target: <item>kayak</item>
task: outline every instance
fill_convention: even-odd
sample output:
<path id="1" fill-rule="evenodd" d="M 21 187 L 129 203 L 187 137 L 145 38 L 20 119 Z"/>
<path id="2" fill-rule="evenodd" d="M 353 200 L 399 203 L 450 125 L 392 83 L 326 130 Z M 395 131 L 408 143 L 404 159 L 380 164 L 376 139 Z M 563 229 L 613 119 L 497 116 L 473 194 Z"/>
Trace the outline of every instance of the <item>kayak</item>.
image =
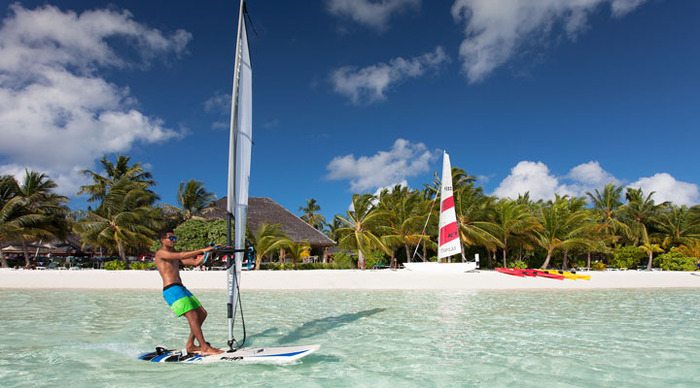
<path id="1" fill-rule="evenodd" d="M 542 277 L 547 278 L 560 280 L 564 280 L 566 278 L 562 275 L 558 274 L 554 274 L 541 270 L 533 270 L 537 277 Z"/>
<path id="2" fill-rule="evenodd" d="M 561 275 L 568 279 L 577 280 L 590 280 L 591 276 L 589 275 L 583 275 L 577 274 L 573 272 L 557 270 L 542 270 L 551 274 L 556 274 Z"/>
<path id="3" fill-rule="evenodd" d="M 497 270 L 495 271 L 502 273 L 514 276 L 523 277 L 525 276 L 523 270 L 516 268 L 505 268 L 499 267 L 494 269 Z"/>

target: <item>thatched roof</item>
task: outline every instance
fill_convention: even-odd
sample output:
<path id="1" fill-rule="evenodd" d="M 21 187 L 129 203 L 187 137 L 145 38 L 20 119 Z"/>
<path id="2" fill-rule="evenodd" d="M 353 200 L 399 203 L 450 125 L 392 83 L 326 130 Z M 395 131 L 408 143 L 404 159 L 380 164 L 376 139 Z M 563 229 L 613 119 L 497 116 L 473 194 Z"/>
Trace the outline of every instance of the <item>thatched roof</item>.
<path id="1" fill-rule="evenodd" d="M 307 242 L 313 247 L 325 247 L 337 245 L 336 243 L 325 235 L 308 224 L 279 204 L 270 198 L 256 197 L 249 198 L 248 219 L 248 229 L 255 231 L 262 223 L 271 224 L 280 224 L 282 231 L 293 241 L 297 243 L 303 242 Z M 202 211 L 202 216 L 209 219 L 226 219 L 226 198 L 222 198 L 212 203 L 212 205 Z"/>

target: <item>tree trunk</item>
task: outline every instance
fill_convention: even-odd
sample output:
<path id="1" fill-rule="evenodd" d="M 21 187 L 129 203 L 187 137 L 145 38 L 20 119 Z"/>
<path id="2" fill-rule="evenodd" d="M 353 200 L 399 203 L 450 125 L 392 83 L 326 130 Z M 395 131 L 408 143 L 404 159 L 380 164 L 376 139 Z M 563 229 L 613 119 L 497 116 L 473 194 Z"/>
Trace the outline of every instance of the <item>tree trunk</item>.
<path id="1" fill-rule="evenodd" d="M 330 252 L 329 254 L 329 248 L 327 247 L 326 246 L 323 250 L 323 258 L 322 260 L 323 264 L 327 264 Z"/>
<path id="2" fill-rule="evenodd" d="M 261 265 L 262 259 L 262 255 L 256 255 L 255 266 L 255 270 L 259 270 Z M 229 256 L 229 260 L 234 260 L 234 264 L 232 265 L 235 265 L 235 260 L 234 256 Z"/>
<path id="3" fill-rule="evenodd" d="M 407 262 L 411 262 L 410 251 L 409 247 L 406 243 L 404 246 L 406 254 L 407 260 Z"/>
<path id="4" fill-rule="evenodd" d="M 647 271 L 651 271 L 652 269 L 653 252 L 651 250 L 648 254 L 648 260 Z"/>
<path id="5" fill-rule="evenodd" d="M 563 260 L 562 269 L 564 270 L 568 269 L 568 250 L 565 250 L 564 252 L 564 256 Z"/>
<path id="6" fill-rule="evenodd" d="M 0 249 L 0 266 L 3 268 L 8 268 L 9 266 L 6 258 Z"/>
<path id="7" fill-rule="evenodd" d="M 506 260 L 507 256 L 507 238 L 504 239 L 503 256 L 503 267 L 506 268 L 507 268 L 507 264 Z"/>
<path id="8" fill-rule="evenodd" d="M 280 248 L 279 253 L 279 260 L 278 260 L 280 264 L 282 264 L 286 262 L 286 251 L 284 248 Z"/>
<path id="9" fill-rule="evenodd" d="M 118 253 L 120 257 L 125 264 L 125 268 L 128 269 L 129 267 L 128 259 L 126 256 L 125 249 L 121 241 L 118 241 L 117 243 Z"/>
<path id="10" fill-rule="evenodd" d="M 425 243 L 423 245 L 423 255 L 422 259 L 424 263 L 425 262 L 427 261 L 427 247 Z"/>
<path id="11" fill-rule="evenodd" d="M 22 246 L 24 254 L 25 260 L 25 267 L 28 268 L 30 267 L 29 252 L 27 244 L 25 239 L 23 237 L 22 240 Z"/>
<path id="12" fill-rule="evenodd" d="M 365 259 L 362 251 L 360 250 L 358 250 L 358 268 L 362 270 L 366 269 L 365 268 Z"/>
<path id="13" fill-rule="evenodd" d="M 541 269 L 546 269 L 548 268 L 551 257 L 551 251 L 548 251 L 545 262 L 542 264 Z"/>
<path id="14" fill-rule="evenodd" d="M 590 271 L 591 263 L 591 254 L 592 253 L 588 252 L 587 257 L 587 270 Z"/>

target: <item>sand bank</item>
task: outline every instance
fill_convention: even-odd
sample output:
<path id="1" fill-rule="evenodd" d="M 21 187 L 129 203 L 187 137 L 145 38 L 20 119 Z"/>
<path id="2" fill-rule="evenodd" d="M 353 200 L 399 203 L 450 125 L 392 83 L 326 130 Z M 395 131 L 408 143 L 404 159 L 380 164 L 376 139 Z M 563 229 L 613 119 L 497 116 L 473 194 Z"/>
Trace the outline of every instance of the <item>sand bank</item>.
<path id="1" fill-rule="evenodd" d="M 481 271 L 477 273 L 451 274 L 424 274 L 401 270 L 396 271 L 388 270 L 310 270 L 306 271 L 255 271 L 242 273 L 241 290 L 329 290 L 333 289 L 354 290 L 402 290 L 425 289 L 464 290 L 544 289 L 600 289 L 633 288 L 700 288 L 700 276 L 694 276 L 687 272 L 656 272 L 632 271 L 590 272 L 591 280 L 557 280 L 542 278 L 521 278 L 490 271 Z M 27 289 L 159 289 L 163 286 L 156 271 L 53 270 L 39 271 L 0 269 L 0 288 Z M 182 271 L 182 279 L 186 286 L 192 289 L 226 289 L 226 273 L 222 271 Z"/>

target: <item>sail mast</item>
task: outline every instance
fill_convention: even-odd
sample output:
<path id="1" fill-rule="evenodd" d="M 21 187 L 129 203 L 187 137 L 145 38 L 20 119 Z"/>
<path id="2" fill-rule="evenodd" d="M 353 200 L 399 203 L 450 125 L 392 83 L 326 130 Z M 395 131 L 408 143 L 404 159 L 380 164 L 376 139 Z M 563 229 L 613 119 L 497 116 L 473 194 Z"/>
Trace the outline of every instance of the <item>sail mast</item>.
<path id="1" fill-rule="evenodd" d="M 459 230 L 454 205 L 454 198 L 453 194 L 451 166 L 449 156 L 446 152 L 443 152 L 443 163 L 442 176 L 440 190 L 440 201 L 439 234 L 438 260 L 458 254 L 462 253 L 459 234 Z"/>
<path id="2" fill-rule="evenodd" d="M 233 79 L 229 146 L 227 208 L 229 246 L 233 245 L 235 250 L 234 257 L 234 263 L 229 265 L 227 277 L 229 297 L 227 316 L 229 325 L 228 338 L 229 347 L 233 348 L 234 340 L 233 329 L 239 295 L 238 294 L 241 267 L 245 246 L 245 237 L 248 203 L 248 196 L 252 140 L 252 71 L 244 16 L 245 12 L 245 1 L 241 0 L 240 4 Z M 232 218 L 234 222 L 234 238 L 231 242 L 231 222 Z"/>

